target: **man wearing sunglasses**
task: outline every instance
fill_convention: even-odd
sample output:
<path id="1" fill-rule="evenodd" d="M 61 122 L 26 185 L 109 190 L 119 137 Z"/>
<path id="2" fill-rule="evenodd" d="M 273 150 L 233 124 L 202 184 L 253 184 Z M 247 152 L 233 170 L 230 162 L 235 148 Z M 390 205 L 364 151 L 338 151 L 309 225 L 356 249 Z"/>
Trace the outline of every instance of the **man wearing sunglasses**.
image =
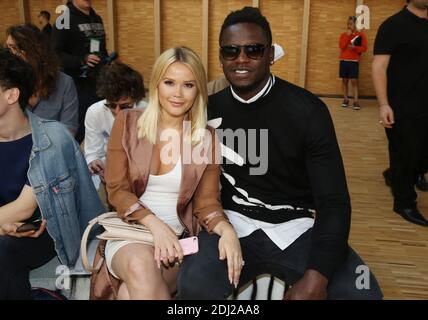
<path id="1" fill-rule="evenodd" d="M 106 99 L 94 104 L 88 109 L 85 120 L 85 138 L 84 142 L 85 156 L 90 171 L 94 176 L 94 182 L 96 186 L 103 186 L 104 182 L 104 173 L 107 145 L 114 120 L 117 114 L 122 110 L 136 107 L 143 108 L 147 106 L 146 102 L 142 100 L 145 96 L 143 80 L 142 75 L 125 64 L 118 62 L 105 66 L 101 71 L 97 84 L 97 95 Z"/>
<path id="2" fill-rule="evenodd" d="M 258 275 L 269 273 L 282 279 L 292 287 L 286 294 L 285 299 L 382 299 L 382 293 L 375 279 L 359 256 L 348 246 L 351 212 L 350 202 L 343 165 L 332 121 L 327 108 L 323 102 L 309 92 L 271 74 L 270 67 L 274 58 L 271 29 L 268 22 L 256 8 L 246 7 L 241 10 L 233 12 L 225 19 L 220 34 L 220 59 L 224 73 L 231 86 L 210 97 L 209 102 L 209 123 L 218 129 L 220 139 L 224 144 L 221 149 L 223 158 L 221 178 L 221 198 L 224 210 L 239 236 L 245 265 L 242 270 L 238 287 L 242 287 Z M 218 254 L 216 236 L 201 231 L 199 235 L 199 253 L 185 259 L 180 269 L 178 284 L 179 296 L 183 299 L 226 299 L 234 289 L 227 279 L 227 265 L 216 258 Z M 260 174 L 252 161 L 255 152 L 268 164 L 266 173 Z M 252 138 L 255 129 L 258 136 L 268 131 L 267 154 L 261 152 L 267 148 L 261 140 Z M 357 280 L 361 268 L 366 270 L 366 283 L 362 286 Z M 243 136 L 239 132 L 245 132 L 247 141 L 235 145 L 236 138 Z M 227 131 L 235 133 L 234 139 L 229 139 Z"/>
<path id="3" fill-rule="evenodd" d="M 224 75 L 223 75 L 218 78 L 213 80 L 208 83 L 208 95 L 211 95 L 216 93 L 222 90 L 230 85 Z M 280 59 L 285 55 L 285 52 L 283 48 L 279 44 L 275 43 L 273 44 L 274 50 L 274 63 L 278 61 Z"/>

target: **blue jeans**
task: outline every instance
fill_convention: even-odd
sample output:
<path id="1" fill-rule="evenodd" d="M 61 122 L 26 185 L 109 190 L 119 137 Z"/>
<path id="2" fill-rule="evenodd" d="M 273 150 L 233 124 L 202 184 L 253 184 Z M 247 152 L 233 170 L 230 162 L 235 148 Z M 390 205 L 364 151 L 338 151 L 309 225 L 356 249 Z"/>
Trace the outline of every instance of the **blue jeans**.
<path id="1" fill-rule="evenodd" d="M 239 287 L 243 286 L 255 277 L 262 274 L 269 273 L 285 281 L 288 285 L 292 285 L 301 279 L 306 269 L 311 240 L 312 229 L 310 229 L 284 250 L 279 249 L 262 230 L 258 230 L 240 240 L 245 265 L 242 270 Z M 208 299 L 212 300 L 225 299 L 234 291 L 228 280 L 226 262 L 219 260 L 218 242 L 219 238 L 217 235 L 209 235 L 205 230 L 199 234 L 199 253 L 190 256 L 186 256 L 181 266 L 177 280 L 178 292 L 180 299 Z M 356 299 L 371 300 L 382 299 L 383 295 L 377 281 L 371 271 L 369 277 L 369 289 L 358 289 L 357 278 L 362 274 L 356 272 L 358 266 L 365 266 L 364 262 L 350 247 L 347 259 L 338 269 L 329 281 L 328 290 L 328 299 Z"/>

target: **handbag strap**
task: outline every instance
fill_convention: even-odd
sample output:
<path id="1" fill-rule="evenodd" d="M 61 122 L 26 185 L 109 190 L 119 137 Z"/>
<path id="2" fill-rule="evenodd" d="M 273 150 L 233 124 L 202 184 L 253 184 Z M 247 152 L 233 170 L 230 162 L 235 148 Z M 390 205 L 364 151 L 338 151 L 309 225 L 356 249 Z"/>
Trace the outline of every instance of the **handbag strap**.
<path id="1" fill-rule="evenodd" d="M 87 271 L 91 273 L 96 272 L 99 270 L 103 262 L 103 259 L 100 259 L 98 265 L 94 268 L 91 262 L 90 264 L 89 261 L 87 251 L 87 244 L 89 236 L 90 233 L 93 227 L 102 220 L 106 218 L 113 217 L 117 217 L 117 213 L 115 212 L 109 212 L 101 215 L 91 220 L 88 225 L 83 234 L 81 242 L 81 253 L 82 263 L 84 267 Z"/>

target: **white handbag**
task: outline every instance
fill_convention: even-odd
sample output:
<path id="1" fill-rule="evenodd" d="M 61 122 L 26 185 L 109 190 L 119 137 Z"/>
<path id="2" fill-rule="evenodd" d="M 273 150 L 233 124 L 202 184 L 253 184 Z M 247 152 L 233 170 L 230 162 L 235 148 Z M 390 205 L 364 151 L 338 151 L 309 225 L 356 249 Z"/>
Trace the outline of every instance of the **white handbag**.
<path id="1" fill-rule="evenodd" d="M 96 223 L 100 225 L 106 230 L 96 237 L 102 240 L 121 240 L 136 241 L 148 244 L 153 245 L 153 237 L 149 229 L 141 224 L 133 223 L 128 223 L 124 221 L 118 216 L 117 212 L 108 212 L 97 217 L 90 221 L 82 237 L 81 246 L 81 253 L 83 266 L 91 273 L 94 269 L 88 261 L 87 250 L 87 243 L 90 232 Z M 180 234 L 176 235 L 180 237 Z"/>

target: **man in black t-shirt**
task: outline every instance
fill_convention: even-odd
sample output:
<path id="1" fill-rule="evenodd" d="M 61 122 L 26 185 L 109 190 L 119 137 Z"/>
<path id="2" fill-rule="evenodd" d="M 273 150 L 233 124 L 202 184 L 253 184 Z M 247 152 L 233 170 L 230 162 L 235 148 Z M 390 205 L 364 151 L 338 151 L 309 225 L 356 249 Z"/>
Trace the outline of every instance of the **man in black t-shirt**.
<path id="1" fill-rule="evenodd" d="M 102 65 L 105 61 L 108 55 L 106 47 L 106 36 L 102 18 L 92 9 L 92 0 L 74 0 L 66 2 L 70 15 L 70 27 L 67 29 L 60 29 L 54 24 L 52 39 L 56 51 L 60 59 L 62 66 L 64 72 L 72 77 L 75 82 L 77 88 L 79 99 L 79 127 L 76 136 L 76 140 L 80 143 L 84 138 L 85 129 L 84 125 L 84 121 L 87 109 L 93 104 L 101 99 L 96 95 L 96 78 Z"/>
<path id="2" fill-rule="evenodd" d="M 414 188 L 419 172 L 428 138 L 428 101 L 426 97 L 428 86 L 428 23 L 427 14 L 428 0 L 409 0 L 407 6 L 403 10 L 386 20 L 380 27 L 375 41 L 373 67 L 373 80 L 380 108 L 379 115 L 379 123 L 385 127 L 389 143 L 390 169 L 384 172 L 386 182 L 391 184 L 394 202 L 393 210 L 407 220 L 418 225 L 428 226 L 428 222 L 418 210 L 416 203 L 417 195 Z"/>
<path id="3" fill-rule="evenodd" d="M 46 230 L 46 222 L 44 218 L 38 230 L 18 232 L 22 222 L 33 223 L 35 230 L 39 225 L 34 222 L 40 219 L 41 215 L 34 191 L 29 182 L 27 173 L 29 169 L 29 159 L 34 152 L 31 126 L 23 111 L 33 91 L 34 85 L 34 77 L 31 66 L 8 51 L 0 48 L 0 199 L 0 300 L 26 300 L 32 298 L 29 277 L 30 270 L 39 267 L 55 257 L 55 243 Z"/>
<path id="4" fill-rule="evenodd" d="M 41 30 L 50 37 L 52 33 L 52 25 L 50 24 L 50 20 L 51 16 L 49 12 L 45 10 L 43 10 L 38 14 L 39 24 L 40 24 L 42 28 Z"/>
<path id="5" fill-rule="evenodd" d="M 224 21 L 220 34 L 220 59 L 225 77 L 231 85 L 209 98 L 209 124 L 217 129 L 222 146 L 221 197 L 223 208 L 239 237 L 245 264 L 242 270 L 239 283 L 229 282 L 227 278 L 228 270 L 225 262 L 218 260 L 218 237 L 203 231 L 199 233 L 199 251 L 197 255 L 186 257 L 180 269 L 178 279 L 178 292 L 181 299 L 225 299 L 236 288 L 243 286 L 258 275 L 269 273 L 279 277 L 292 287 L 286 294 L 286 299 L 381 299 L 382 294 L 376 280 L 362 260 L 348 245 L 351 214 L 351 207 L 342 160 L 330 114 L 325 104 L 311 93 L 271 74 L 270 69 L 274 59 L 274 50 L 270 25 L 257 8 L 246 7 L 230 14 Z M 366 270 L 368 288 L 360 290 L 356 284 L 356 270 L 362 267 Z"/>

